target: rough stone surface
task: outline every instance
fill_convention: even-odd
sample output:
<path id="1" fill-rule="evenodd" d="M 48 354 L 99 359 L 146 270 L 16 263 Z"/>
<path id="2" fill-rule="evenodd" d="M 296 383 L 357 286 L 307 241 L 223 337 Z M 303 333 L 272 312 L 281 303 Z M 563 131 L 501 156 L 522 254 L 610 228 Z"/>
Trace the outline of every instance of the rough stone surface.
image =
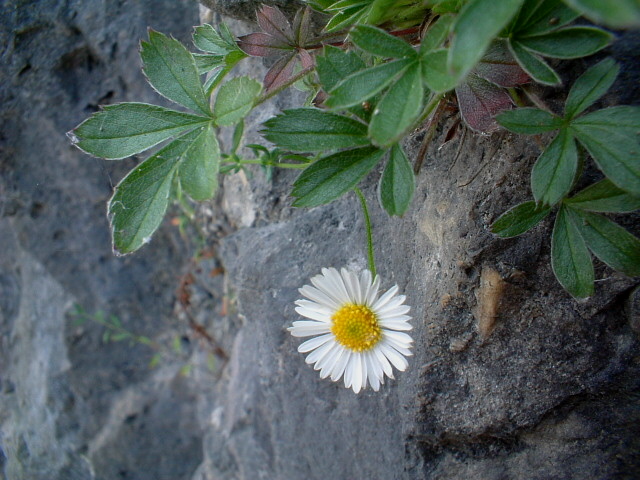
<path id="1" fill-rule="evenodd" d="M 186 41 L 198 14 L 195 3 L 167 1 L 44 2 L 32 9 L 17 1 L 4 3 L 1 17 L 0 122 L 0 472 L 9 480 L 158 479 L 162 480 L 301 479 L 632 479 L 640 469 L 640 374 L 639 280 L 626 278 L 596 262 L 596 295 L 585 301 L 575 302 L 557 283 L 549 266 L 551 218 L 518 239 L 498 240 L 488 232 L 489 225 L 507 208 L 528 198 L 528 173 L 539 152 L 536 143 L 503 133 L 481 138 L 459 129 L 451 141 L 442 145 L 455 116 L 445 119 L 418 175 L 414 204 L 403 218 L 388 218 L 377 205 L 377 170 L 362 185 L 372 211 L 378 266 L 385 289 L 397 283 L 411 304 L 416 345 L 409 369 L 374 393 L 368 390 L 358 395 L 319 376 L 295 350 L 300 342 L 285 330 L 297 317 L 293 307 L 300 287 L 325 266 L 365 268 L 366 258 L 363 218 L 353 194 L 330 205 L 310 210 L 292 209 L 288 195 L 295 173 L 276 170 L 270 178 L 258 169 L 226 177 L 220 197 L 198 209 L 206 246 L 193 255 L 195 241 L 179 236 L 169 219 L 150 244 L 132 257 L 112 257 L 104 209 L 113 185 L 136 161 L 106 162 L 90 158 L 71 147 L 64 134 L 102 104 L 130 100 L 162 103 L 141 78 L 137 44 L 148 26 Z M 92 319 L 78 325 L 71 314 L 74 305 L 117 316 L 128 329 L 150 338 L 163 358 L 154 370 L 147 366 L 155 351 L 144 345 L 101 341 L 106 328 Z M 626 34 L 609 51 L 624 64 L 621 79 L 602 103 L 637 102 L 638 35 Z M 302 98 L 295 94 L 274 100 L 252 116 L 247 124 L 248 142 L 257 142 L 260 122 Z M 219 22 L 221 13 L 252 20 L 255 1 L 218 1 L 210 21 Z M 260 78 L 266 70 L 260 62 L 249 62 L 238 72 Z M 407 151 L 416 156 L 424 132 L 416 132 L 406 142 Z M 625 227 L 640 234 L 638 216 L 623 216 Z M 235 33 L 248 33 L 250 25 L 226 18 Z M 567 79 L 585 68 L 581 61 L 562 70 Z M 551 91 L 545 99 L 556 109 L 563 92 Z M 224 130 L 221 144 L 228 145 L 230 132 Z M 489 278 L 501 288 L 484 288 Z"/>

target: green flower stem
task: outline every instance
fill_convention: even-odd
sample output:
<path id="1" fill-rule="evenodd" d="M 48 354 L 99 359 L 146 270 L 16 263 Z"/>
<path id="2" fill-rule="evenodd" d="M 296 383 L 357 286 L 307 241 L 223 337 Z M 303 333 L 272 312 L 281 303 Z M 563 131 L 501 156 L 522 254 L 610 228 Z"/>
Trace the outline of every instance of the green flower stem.
<path id="1" fill-rule="evenodd" d="M 284 83 L 278 87 L 268 92 L 266 92 L 257 99 L 254 104 L 254 108 L 264 102 L 276 95 L 296 82 L 301 79 L 315 69 L 315 65 L 301 70 Z"/>
<path id="2" fill-rule="evenodd" d="M 368 257 L 369 269 L 374 279 L 375 279 L 376 275 L 376 270 L 373 244 L 371 223 L 367 205 L 366 200 L 360 189 L 356 187 L 354 190 L 358 197 L 360 201 L 363 211 L 365 222 L 367 234 L 367 243 Z"/>
<path id="3" fill-rule="evenodd" d="M 258 159 L 254 160 L 246 159 L 238 161 L 232 160 L 223 162 L 228 165 L 258 165 L 275 167 L 289 169 L 302 169 L 307 168 L 309 164 L 300 163 L 302 164 L 285 163 L 265 162 Z"/>

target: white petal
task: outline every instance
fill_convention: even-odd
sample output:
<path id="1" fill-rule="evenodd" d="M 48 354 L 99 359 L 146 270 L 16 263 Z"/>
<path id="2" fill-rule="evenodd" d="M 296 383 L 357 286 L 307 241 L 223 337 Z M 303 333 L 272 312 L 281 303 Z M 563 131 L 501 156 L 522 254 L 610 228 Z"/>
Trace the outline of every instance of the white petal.
<path id="1" fill-rule="evenodd" d="M 364 358 L 365 363 L 367 367 L 368 380 L 373 390 L 377 392 L 380 387 L 380 378 L 378 374 L 378 367 L 377 362 L 370 351 L 365 353 Z"/>
<path id="2" fill-rule="evenodd" d="M 310 300 L 300 299 L 295 301 L 295 305 L 308 309 L 313 310 L 324 313 L 330 316 L 335 312 L 335 309 L 325 305 L 314 302 Z"/>
<path id="3" fill-rule="evenodd" d="M 350 297 L 352 303 L 361 304 L 362 302 L 362 295 L 360 289 L 360 284 L 358 278 L 356 274 L 343 268 L 341 270 L 341 275 Z"/>
<path id="4" fill-rule="evenodd" d="M 356 353 L 353 360 L 354 365 L 352 386 L 353 390 L 356 394 L 361 390 L 363 381 L 362 356 Z"/>
<path id="5" fill-rule="evenodd" d="M 373 304 L 371 308 L 377 313 L 379 312 L 382 307 L 388 303 L 390 299 L 396 295 L 398 291 L 398 286 L 394 285 L 385 293 Z"/>
<path id="6" fill-rule="evenodd" d="M 347 350 L 343 347 L 341 347 L 341 352 L 340 356 L 336 359 L 336 363 L 334 368 L 331 374 L 331 380 L 336 381 L 340 379 L 344 372 L 347 364 L 350 358 L 351 352 Z"/>
<path id="7" fill-rule="evenodd" d="M 384 343 L 384 341 L 378 344 L 378 347 L 387 359 L 400 371 L 404 371 L 408 367 L 408 363 L 406 359 L 401 354 L 391 347 Z"/>
<path id="8" fill-rule="evenodd" d="M 392 367 L 390 363 L 386 357 L 379 348 L 378 346 L 373 349 L 373 353 L 378 361 L 385 374 L 392 379 L 394 378 L 393 373 Z"/>
<path id="9" fill-rule="evenodd" d="M 381 319 L 385 319 L 390 318 L 406 316 L 409 318 L 406 314 L 410 311 L 410 307 L 406 305 L 401 305 L 390 311 L 385 311 L 384 315 L 378 313 L 378 317 Z"/>
<path id="10" fill-rule="evenodd" d="M 308 364 L 314 364 L 322 359 L 329 351 L 333 347 L 334 343 L 332 342 L 327 342 L 318 348 L 314 350 L 306 357 L 305 362 Z"/>
<path id="11" fill-rule="evenodd" d="M 318 337 L 315 337 L 304 342 L 298 347 L 298 352 L 302 353 L 306 353 L 319 347 L 328 341 L 334 338 L 333 334 L 329 333 L 329 334 L 322 335 Z"/>
<path id="12" fill-rule="evenodd" d="M 371 272 L 365 268 L 360 274 L 359 281 L 360 287 L 362 294 L 362 304 L 369 305 L 367 302 L 369 291 L 372 285 L 372 279 Z"/>
<path id="13" fill-rule="evenodd" d="M 405 321 L 386 320 L 382 320 L 378 322 L 380 326 L 386 329 L 408 331 L 413 329 L 412 325 Z"/>
<path id="14" fill-rule="evenodd" d="M 407 297 L 403 295 L 398 295 L 388 301 L 384 306 L 379 307 L 376 311 L 377 315 L 383 316 L 391 313 L 395 313 L 395 310 L 399 308 L 403 304 Z"/>
<path id="15" fill-rule="evenodd" d="M 346 365 L 344 376 L 344 382 L 346 388 L 351 388 L 353 380 L 354 372 L 355 364 L 354 366 L 355 358 L 358 355 L 350 352 L 349 358 Z"/>
<path id="16" fill-rule="evenodd" d="M 317 369 L 321 369 L 320 374 L 320 378 L 324 379 L 334 370 L 336 365 L 336 361 L 339 357 L 342 351 L 341 345 L 334 343 L 333 347 L 327 355 L 320 361 L 316 365 Z"/>
<path id="17" fill-rule="evenodd" d="M 303 337 L 324 334 L 329 333 L 330 329 L 329 324 L 320 322 L 312 321 L 297 321 L 293 322 L 293 326 L 288 328 L 292 336 L 297 337 Z"/>
<path id="18" fill-rule="evenodd" d="M 299 292 L 304 296 L 315 302 L 319 303 L 320 305 L 324 305 L 330 308 L 335 309 L 339 308 L 339 304 L 325 293 L 322 292 L 316 288 L 309 285 L 306 285 L 299 289 Z"/>
<path id="19" fill-rule="evenodd" d="M 380 278 L 377 274 L 373 282 L 370 286 L 366 295 L 365 304 L 369 306 L 372 306 L 376 300 L 378 294 L 380 283 Z"/>
<path id="20" fill-rule="evenodd" d="M 326 313 L 317 311 L 315 310 L 306 308 L 301 306 L 296 306 L 295 311 L 301 316 L 315 320 L 326 323 L 332 323 L 331 316 L 327 316 Z"/>
<path id="21" fill-rule="evenodd" d="M 386 339 L 391 340 L 403 346 L 408 347 L 413 343 L 413 339 L 405 333 L 389 330 L 384 330 L 383 335 Z"/>
<path id="22" fill-rule="evenodd" d="M 349 303 L 351 300 L 343 280 L 339 273 L 336 269 L 330 268 L 332 269 L 323 269 L 323 273 L 327 280 L 326 284 L 334 292 L 340 304 Z"/>

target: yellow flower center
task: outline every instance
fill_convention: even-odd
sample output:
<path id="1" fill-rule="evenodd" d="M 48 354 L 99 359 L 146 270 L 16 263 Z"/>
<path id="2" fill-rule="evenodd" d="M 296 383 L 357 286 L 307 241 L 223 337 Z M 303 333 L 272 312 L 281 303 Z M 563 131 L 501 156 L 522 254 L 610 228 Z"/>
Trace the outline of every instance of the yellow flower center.
<path id="1" fill-rule="evenodd" d="M 335 336 L 336 340 L 341 344 L 352 351 L 359 352 L 369 350 L 375 346 L 382 338 L 382 332 L 375 314 L 370 308 L 364 305 L 348 304 L 344 304 L 332 317 L 333 322 L 331 327 L 331 331 Z"/>

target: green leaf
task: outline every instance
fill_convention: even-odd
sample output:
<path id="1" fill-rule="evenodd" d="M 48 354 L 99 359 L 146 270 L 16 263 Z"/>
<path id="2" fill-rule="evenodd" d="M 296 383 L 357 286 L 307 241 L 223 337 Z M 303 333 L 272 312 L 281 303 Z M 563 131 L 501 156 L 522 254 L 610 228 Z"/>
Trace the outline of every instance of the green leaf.
<path id="1" fill-rule="evenodd" d="M 197 69 L 199 74 L 209 73 L 208 72 L 217 68 L 223 67 L 225 64 L 224 57 L 206 54 L 193 54 Z"/>
<path id="2" fill-rule="evenodd" d="M 633 196 L 616 186 L 606 178 L 584 189 L 569 199 L 564 202 L 572 207 L 595 212 L 606 212 L 625 213 L 634 211 L 640 208 L 640 197 Z"/>
<path id="3" fill-rule="evenodd" d="M 454 25 L 453 30 L 454 35 L 449 53 L 449 71 L 460 78 L 466 75 L 475 65 L 479 61 L 490 44 L 510 21 L 518 11 L 524 0 L 471 0 L 461 11 Z"/>
<path id="4" fill-rule="evenodd" d="M 212 198 L 217 188 L 218 182 L 217 176 L 220 164 L 220 152 L 218 143 L 213 126 L 209 125 L 200 129 L 200 133 L 193 141 L 183 155 L 182 161 L 179 167 L 178 174 L 182 188 L 192 199 L 199 201 L 206 200 Z"/>
<path id="5" fill-rule="evenodd" d="M 437 93 L 446 92 L 454 88 L 458 82 L 457 78 L 449 74 L 447 66 L 447 50 L 442 49 L 429 52 L 421 58 L 422 74 L 425 82 L 430 89 Z"/>
<path id="6" fill-rule="evenodd" d="M 509 47 L 514 57 L 526 73 L 534 80 L 539 83 L 552 86 L 561 84 L 561 80 L 557 73 L 543 60 L 536 55 L 533 54 L 517 41 L 509 40 Z"/>
<path id="7" fill-rule="evenodd" d="M 330 96 L 325 102 L 327 106 L 336 109 L 345 108 L 359 104 L 373 96 L 385 88 L 391 83 L 414 62 L 408 59 L 396 60 L 357 72 L 347 77 L 337 84 L 333 89 L 329 91 Z"/>
<path id="8" fill-rule="evenodd" d="M 511 238 L 522 234 L 531 229 L 549 214 L 551 208 L 537 204 L 533 201 L 528 201 L 511 208 L 500 216 L 491 226 L 491 232 L 503 238 Z"/>
<path id="9" fill-rule="evenodd" d="M 141 56 L 143 63 L 143 70 L 150 84 L 163 96 L 185 107 L 205 115 L 210 115 L 210 108 L 203 89 L 193 56 L 180 42 L 153 30 L 149 30 L 149 42 L 142 42 Z"/>
<path id="10" fill-rule="evenodd" d="M 367 137 L 367 126 L 351 118 L 314 108 L 300 108 L 285 111 L 281 114 L 268 120 L 265 124 L 265 128 L 262 132 L 265 138 L 283 149 L 298 152 L 322 152 L 330 150 L 366 145 L 370 143 Z"/>
<path id="11" fill-rule="evenodd" d="M 324 46 L 324 56 L 316 57 L 317 66 L 316 68 L 320 82 L 325 90 L 329 91 L 335 87 L 340 81 L 350 75 L 366 68 L 366 65 L 358 55 L 353 52 L 346 52 L 339 48 L 331 46 Z"/>
<path id="12" fill-rule="evenodd" d="M 624 28 L 636 26 L 640 26 L 640 3 L 636 0 L 563 0 L 568 4 L 595 22 L 604 24 L 614 28 Z"/>
<path id="13" fill-rule="evenodd" d="M 379 24 L 385 17 L 391 8 L 394 7 L 398 0 L 373 0 L 367 17 L 367 22 L 371 24 Z"/>
<path id="14" fill-rule="evenodd" d="M 557 215 L 552 235 L 551 250 L 552 267 L 555 275 L 562 286 L 573 296 L 579 298 L 584 298 L 593 294 L 594 271 L 590 255 L 584 240 L 570 216 L 569 208 L 561 207 Z"/>
<path id="15" fill-rule="evenodd" d="M 224 56 L 235 48 L 227 43 L 210 24 L 205 24 L 194 28 L 193 43 L 199 50 L 219 56 Z"/>
<path id="16" fill-rule="evenodd" d="M 559 28 L 571 22 L 577 18 L 579 14 L 569 8 L 560 0 L 525 0 L 524 4 L 520 11 L 513 27 L 514 37 L 516 38 L 521 35 L 540 35 Z"/>
<path id="17" fill-rule="evenodd" d="M 350 32 L 350 38 L 356 46 L 369 53 L 386 58 L 415 58 L 417 55 L 416 51 L 405 41 L 397 37 L 391 35 L 385 31 L 369 25 L 358 25 Z"/>
<path id="18" fill-rule="evenodd" d="M 565 108 L 565 116 L 570 119 L 581 113 L 606 93 L 616 79 L 620 69 L 613 59 L 607 58 L 590 68 L 576 80 L 571 89 L 567 98 Z"/>
<path id="19" fill-rule="evenodd" d="M 363 3 L 350 8 L 345 9 L 339 12 L 331 18 L 331 20 L 326 25 L 324 30 L 328 33 L 338 31 L 357 23 L 367 15 L 367 7 L 366 3 Z"/>
<path id="20" fill-rule="evenodd" d="M 374 147 L 365 147 L 344 151 L 320 159 L 305 169 L 295 182 L 292 195 L 298 199 L 292 204 L 297 207 L 313 207 L 331 202 L 355 187 L 359 182 L 378 162 L 384 152 Z"/>
<path id="21" fill-rule="evenodd" d="M 578 159 L 577 148 L 573 137 L 566 128 L 562 128 L 557 135 L 540 156 L 533 167 L 531 180 L 532 190 L 536 201 L 552 206 L 559 202 L 571 189 L 578 167 Z"/>
<path id="22" fill-rule="evenodd" d="M 405 153 L 400 145 L 397 144 L 392 147 L 390 156 L 380 181 L 380 202 L 389 215 L 395 215 L 400 216 L 404 214 L 409 206 L 415 190 L 415 177 L 410 163 Z"/>
<path id="23" fill-rule="evenodd" d="M 439 16 L 436 22 L 431 25 L 426 32 L 422 40 L 420 48 L 420 54 L 423 55 L 430 51 L 438 49 L 442 46 L 443 42 L 448 38 L 455 16 L 450 14 Z"/>
<path id="24" fill-rule="evenodd" d="M 204 88 L 207 94 L 210 95 L 213 91 L 222 81 L 231 70 L 243 59 L 248 56 L 242 51 L 238 49 L 231 52 L 225 56 L 225 66 L 217 72 L 209 77 L 205 83 Z"/>
<path id="25" fill-rule="evenodd" d="M 595 27 L 566 27 L 566 28 L 542 35 L 527 37 L 519 37 L 518 42 L 526 48 L 547 57 L 567 59 L 578 58 L 591 55 L 595 53 L 609 45 L 613 39 L 612 34 Z"/>
<path id="26" fill-rule="evenodd" d="M 211 118 L 198 116 L 143 103 L 122 103 L 105 106 L 103 110 L 95 113 L 68 134 L 73 143 L 79 148 L 89 154 L 108 159 L 122 159 L 146 150 L 173 136 L 178 135 L 187 130 L 209 122 Z"/>
<path id="27" fill-rule="evenodd" d="M 108 206 L 108 215 L 111 225 L 113 237 L 113 248 L 116 253 L 122 255 L 133 252 L 150 241 L 152 235 L 160 225 L 168 205 L 172 182 L 180 159 L 200 132 L 196 131 L 183 136 L 173 141 L 132 170 L 117 186 Z"/>
<path id="28" fill-rule="evenodd" d="M 214 113 L 216 124 L 222 126 L 235 124 L 246 116 L 251 110 L 254 103 L 261 91 L 262 85 L 257 81 L 249 77 L 244 76 L 242 77 L 236 77 L 225 83 L 218 91 L 214 108 Z"/>
<path id="29" fill-rule="evenodd" d="M 617 186 L 636 196 L 640 196 L 640 163 L 637 158 L 640 151 L 640 144 L 638 140 L 637 129 L 632 126 L 640 110 L 636 107 L 615 107 L 587 114 L 572 121 L 571 128 L 576 137 L 589 153 L 603 173 Z"/>
<path id="30" fill-rule="evenodd" d="M 421 79 L 420 64 L 416 62 L 414 66 L 410 67 L 388 90 L 376 107 L 370 121 L 369 134 L 374 143 L 380 146 L 389 146 L 399 140 L 413 124 L 420 114 L 422 109 L 424 92 Z"/>
<path id="31" fill-rule="evenodd" d="M 527 107 L 504 111 L 496 116 L 496 119 L 501 126 L 515 133 L 531 135 L 538 134 L 558 129 L 563 126 L 563 120 L 552 114 L 537 108 Z"/>
<path id="32" fill-rule="evenodd" d="M 601 215 L 580 210 L 572 211 L 579 219 L 576 224 L 589 249 L 603 262 L 612 268 L 629 276 L 640 276 L 640 240 L 612 221 Z"/>

